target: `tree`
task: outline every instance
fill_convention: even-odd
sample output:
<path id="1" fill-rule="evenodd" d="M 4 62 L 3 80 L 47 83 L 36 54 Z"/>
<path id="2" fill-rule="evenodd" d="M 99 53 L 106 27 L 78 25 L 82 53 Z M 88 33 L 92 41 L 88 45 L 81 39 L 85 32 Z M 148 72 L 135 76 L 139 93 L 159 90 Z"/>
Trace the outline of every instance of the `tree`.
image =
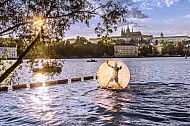
<path id="1" fill-rule="evenodd" d="M 76 41 L 73 43 L 76 45 L 84 44 L 88 42 L 88 40 L 86 38 L 77 36 Z"/>
<path id="2" fill-rule="evenodd" d="M 73 50 L 73 54 L 78 57 L 82 57 L 86 54 L 85 53 L 84 45 L 81 44 L 79 45 L 74 46 Z"/>
<path id="3" fill-rule="evenodd" d="M 0 76 L 0 84 L 22 61 L 22 60 L 28 53 L 35 44 L 43 39 L 41 34 L 45 34 L 52 38 L 59 38 L 64 36 L 65 31 L 69 30 L 70 26 L 75 24 L 79 22 L 82 22 L 89 26 L 89 20 L 97 16 L 102 20 L 96 24 L 95 31 L 99 37 L 103 34 L 106 35 L 110 33 L 117 28 L 118 23 L 126 20 L 125 13 L 127 12 L 127 8 L 122 6 L 119 2 L 114 3 L 114 2 L 110 0 L 104 4 L 103 4 L 97 0 L 91 2 L 87 0 L 5 0 L 0 2 L 0 36 L 7 35 L 12 36 L 16 36 L 25 39 L 29 44 L 13 65 Z M 33 37 L 28 38 L 24 36 L 28 36 L 30 35 Z"/>
<path id="4" fill-rule="evenodd" d="M 175 46 L 176 52 L 176 54 L 184 55 L 184 51 L 183 50 L 184 46 L 182 42 L 178 42 L 178 44 L 177 42 Z"/>
<path id="5" fill-rule="evenodd" d="M 170 55 L 175 54 L 176 49 L 175 48 L 174 44 L 170 43 L 166 43 L 162 44 L 161 52 L 164 56 L 164 54 L 169 54 Z"/>
<path id="6" fill-rule="evenodd" d="M 164 35 L 161 31 L 160 37 L 164 37 Z"/>
<path id="7" fill-rule="evenodd" d="M 147 45 L 142 45 L 140 48 L 140 55 L 144 56 L 148 56 L 147 55 L 149 51 L 149 49 Z"/>
<path id="8" fill-rule="evenodd" d="M 154 53 L 153 50 L 153 46 L 149 44 L 150 45 L 142 45 L 140 48 L 140 54 L 143 56 L 147 56 L 148 54 L 151 55 Z"/>
<path id="9" fill-rule="evenodd" d="M 157 56 L 159 53 L 158 48 L 155 46 L 152 47 L 152 52 L 154 56 Z"/>
<path id="10" fill-rule="evenodd" d="M 71 50 L 73 49 L 73 44 L 69 44 L 71 43 L 68 41 L 66 41 L 66 43 L 63 49 L 64 51 L 65 49 L 64 54 L 66 57 L 70 57 L 72 54 Z"/>
<path id="11" fill-rule="evenodd" d="M 152 46 L 150 43 L 148 46 L 148 54 L 152 54 L 153 53 Z"/>
<path id="12" fill-rule="evenodd" d="M 123 44 L 125 43 L 125 40 L 121 39 L 116 39 L 118 40 L 113 40 L 115 44 L 120 44 L 118 45 Z"/>
<path id="13" fill-rule="evenodd" d="M 155 40 L 155 45 L 158 45 L 158 40 Z"/>

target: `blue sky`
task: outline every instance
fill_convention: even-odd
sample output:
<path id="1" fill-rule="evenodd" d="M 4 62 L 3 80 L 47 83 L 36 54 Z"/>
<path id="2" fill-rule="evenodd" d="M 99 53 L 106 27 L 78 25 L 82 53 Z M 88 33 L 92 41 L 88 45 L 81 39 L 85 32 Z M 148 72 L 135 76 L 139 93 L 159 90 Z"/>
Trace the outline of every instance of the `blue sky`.
<path id="1" fill-rule="evenodd" d="M 127 16 L 127 21 L 128 22 L 119 24 L 118 30 L 114 32 L 111 36 L 120 35 L 120 29 L 122 28 L 126 28 L 129 24 L 129 27 L 134 29 L 134 31 L 140 31 L 144 34 L 150 34 L 154 36 L 159 36 L 162 31 L 164 35 L 164 36 L 175 35 L 186 35 L 190 36 L 190 0 L 117 0 L 120 2 L 124 5 L 127 5 L 129 9 L 129 13 Z M 89 28 L 83 24 L 77 24 L 74 26 L 72 26 L 70 30 L 66 32 L 65 37 L 68 38 L 74 38 L 77 36 L 83 36 L 87 38 L 94 37 L 96 37 L 96 34 L 94 32 L 94 28 L 97 21 L 96 20 L 98 19 L 92 19 L 91 23 Z M 107 0 L 101 0 L 102 1 L 100 2 L 105 1 Z"/>

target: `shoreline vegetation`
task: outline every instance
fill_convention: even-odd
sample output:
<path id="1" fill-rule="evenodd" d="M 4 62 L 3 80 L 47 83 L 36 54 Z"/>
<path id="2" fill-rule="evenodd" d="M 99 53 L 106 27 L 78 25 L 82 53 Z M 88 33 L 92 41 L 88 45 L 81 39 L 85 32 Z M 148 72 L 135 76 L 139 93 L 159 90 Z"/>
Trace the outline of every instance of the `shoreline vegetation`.
<path id="1" fill-rule="evenodd" d="M 186 44 L 190 43 L 190 41 L 186 42 L 172 43 L 163 43 L 160 45 L 154 44 L 156 45 L 150 45 L 152 44 L 146 41 L 138 41 L 136 42 L 140 44 L 138 48 L 138 56 L 132 56 L 134 55 L 129 56 L 115 57 L 114 54 L 115 53 L 114 44 L 106 44 L 105 41 L 101 40 L 96 43 L 89 42 L 85 37 L 80 37 L 78 36 L 75 41 L 75 42 L 71 43 L 70 41 L 60 41 L 47 45 L 43 44 L 39 45 L 34 45 L 34 46 L 30 52 L 23 58 L 28 59 L 57 59 L 66 59 L 87 58 L 132 58 L 153 57 L 182 57 L 186 55 L 188 56 L 190 55 L 190 51 L 184 47 Z M 17 52 L 18 58 L 23 52 L 23 48 L 25 48 L 25 45 L 23 41 L 20 41 L 17 46 Z M 115 40 L 114 43 L 118 45 L 124 45 L 125 43 L 124 41 L 120 42 L 119 40 Z M 133 40 L 130 44 L 134 44 Z"/>
<path id="2" fill-rule="evenodd" d="M 75 56 L 67 57 L 53 58 L 48 58 L 51 59 L 89 59 L 104 58 L 152 58 L 156 57 L 154 58 L 159 57 L 184 57 L 186 56 L 176 55 L 169 55 L 171 56 L 167 55 L 162 55 L 164 56 L 136 56 L 122 57 L 107 56 L 97 57 L 84 57 L 86 56 L 82 57 L 79 57 Z M 16 60 L 19 58 L 8 58 L 5 60 Z M 44 59 L 42 56 L 41 58 L 39 57 L 34 59 Z M 30 60 L 30 58 L 24 58 L 24 60 Z M 0 59 L 2 60 L 1 57 Z"/>

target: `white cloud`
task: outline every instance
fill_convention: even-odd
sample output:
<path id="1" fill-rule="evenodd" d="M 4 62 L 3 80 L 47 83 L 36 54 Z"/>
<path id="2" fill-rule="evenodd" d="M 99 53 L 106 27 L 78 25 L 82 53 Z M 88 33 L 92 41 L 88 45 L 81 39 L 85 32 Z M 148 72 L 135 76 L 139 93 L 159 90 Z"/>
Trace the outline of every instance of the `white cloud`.
<path id="1" fill-rule="evenodd" d="M 134 2 L 133 0 L 112 0 L 115 2 L 120 2 L 122 4 L 132 5 Z M 97 4 L 101 3 L 104 4 L 108 2 L 110 0 L 87 0 L 89 1 Z"/>
<path id="2" fill-rule="evenodd" d="M 114 0 L 120 2 L 121 4 L 125 4 L 125 3 L 129 5 L 132 5 L 134 3 L 133 0 Z"/>
<path id="3" fill-rule="evenodd" d="M 144 27 L 144 26 L 137 23 L 134 23 L 130 26 L 135 27 Z"/>
<path id="4" fill-rule="evenodd" d="M 147 1 L 143 1 L 145 2 L 142 2 L 140 6 L 142 9 L 147 9 L 145 10 L 149 9 L 153 9 L 149 6 L 153 5 Z"/>
<path id="5" fill-rule="evenodd" d="M 178 20 L 172 19 L 168 19 L 170 20 L 166 20 L 163 22 L 168 24 L 176 22 Z"/>
<path id="6" fill-rule="evenodd" d="M 141 25 L 135 22 L 132 21 L 129 21 L 125 22 L 119 23 L 118 27 L 125 27 L 130 25 L 132 27 L 143 27 L 143 25 Z"/>
<path id="7" fill-rule="evenodd" d="M 149 18 L 147 15 L 143 14 L 141 10 L 138 10 L 138 8 L 133 8 L 129 9 L 127 14 L 127 18 L 131 18 L 142 19 Z"/>
<path id="8" fill-rule="evenodd" d="M 190 13 L 184 16 L 186 18 L 190 18 Z M 190 0 L 189 0 L 189 1 L 190 1 Z"/>
<path id="9" fill-rule="evenodd" d="M 162 7 L 162 3 L 161 2 L 157 2 L 156 6 L 160 8 Z"/>
<path id="10" fill-rule="evenodd" d="M 181 1 L 179 0 L 165 0 L 165 2 L 163 3 L 167 4 L 165 5 L 169 7 L 175 4 L 176 3 Z"/>

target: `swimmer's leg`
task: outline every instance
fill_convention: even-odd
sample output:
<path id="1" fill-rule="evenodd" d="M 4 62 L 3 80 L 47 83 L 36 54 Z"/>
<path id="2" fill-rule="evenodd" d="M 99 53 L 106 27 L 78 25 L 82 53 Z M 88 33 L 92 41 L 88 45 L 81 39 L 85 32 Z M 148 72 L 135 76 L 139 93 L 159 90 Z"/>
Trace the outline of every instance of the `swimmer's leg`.
<path id="1" fill-rule="evenodd" d="M 107 82 L 106 88 L 108 88 L 110 82 L 113 82 L 113 78 L 111 78 L 108 83 Z"/>
<path id="2" fill-rule="evenodd" d="M 123 88 L 118 82 L 117 85 L 121 88 Z"/>
<path id="3" fill-rule="evenodd" d="M 109 81 L 106 86 L 107 89 L 108 87 L 108 86 L 111 81 Z"/>

